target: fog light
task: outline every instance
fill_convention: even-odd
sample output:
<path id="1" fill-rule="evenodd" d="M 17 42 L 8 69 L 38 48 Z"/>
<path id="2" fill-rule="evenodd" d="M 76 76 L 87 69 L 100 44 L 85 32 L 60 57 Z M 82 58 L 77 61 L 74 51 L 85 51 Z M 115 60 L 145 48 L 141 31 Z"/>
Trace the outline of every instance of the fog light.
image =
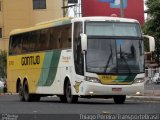
<path id="1" fill-rule="evenodd" d="M 141 93 L 140 92 L 136 92 L 136 95 L 141 95 Z"/>
<path id="2" fill-rule="evenodd" d="M 93 94 L 95 92 L 91 91 L 90 90 L 89 94 Z"/>

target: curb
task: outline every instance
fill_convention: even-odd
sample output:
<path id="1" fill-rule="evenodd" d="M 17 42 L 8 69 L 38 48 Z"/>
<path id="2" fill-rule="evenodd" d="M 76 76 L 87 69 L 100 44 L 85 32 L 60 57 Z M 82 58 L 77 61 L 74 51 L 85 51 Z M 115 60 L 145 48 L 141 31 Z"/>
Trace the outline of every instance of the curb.
<path id="1" fill-rule="evenodd" d="M 18 95 L 18 93 L 0 93 L 0 97 L 2 95 Z"/>
<path id="2" fill-rule="evenodd" d="M 139 100 L 152 101 L 160 101 L 160 96 L 127 96 L 127 99 Z"/>

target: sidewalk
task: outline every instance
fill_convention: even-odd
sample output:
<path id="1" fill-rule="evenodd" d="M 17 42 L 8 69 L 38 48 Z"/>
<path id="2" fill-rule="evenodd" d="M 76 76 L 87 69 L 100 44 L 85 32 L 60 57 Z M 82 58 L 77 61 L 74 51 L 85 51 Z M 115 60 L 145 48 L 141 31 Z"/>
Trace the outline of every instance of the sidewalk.
<path id="1" fill-rule="evenodd" d="M 160 90 L 145 90 L 144 92 L 144 96 L 127 96 L 127 99 L 131 99 L 140 100 L 153 101 L 160 101 Z"/>

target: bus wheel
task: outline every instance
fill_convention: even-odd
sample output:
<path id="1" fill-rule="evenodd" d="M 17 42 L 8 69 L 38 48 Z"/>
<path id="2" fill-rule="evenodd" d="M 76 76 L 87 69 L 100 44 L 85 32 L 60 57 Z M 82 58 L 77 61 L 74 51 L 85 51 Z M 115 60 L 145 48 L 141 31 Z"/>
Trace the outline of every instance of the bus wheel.
<path id="1" fill-rule="evenodd" d="M 24 96 L 24 95 L 21 83 L 18 84 L 18 89 L 19 97 L 20 101 L 25 101 Z"/>
<path id="2" fill-rule="evenodd" d="M 69 103 L 76 103 L 78 100 L 78 96 L 74 95 L 72 95 L 71 89 L 71 85 L 69 81 L 68 81 L 66 85 L 65 93 L 66 101 Z M 64 98 L 64 100 L 65 100 L 65 99 Z"/>
<path id="3" fill-rule="evenodd" d="M 117 104 L 123 104 L 124 103 L 126 99 L 126 95 L 116 95 L 118 96 L 113 96 L 114 102 Z"/>
<path id="4" fill-rule="evenodd" d="M 24 96 L 25 101 L 29 102 L 32 101 L 32 96 L 33 95 L 29 94 L 28 82 L 26 81 L 25 81 L 23 86 L 23 90 Z"/>

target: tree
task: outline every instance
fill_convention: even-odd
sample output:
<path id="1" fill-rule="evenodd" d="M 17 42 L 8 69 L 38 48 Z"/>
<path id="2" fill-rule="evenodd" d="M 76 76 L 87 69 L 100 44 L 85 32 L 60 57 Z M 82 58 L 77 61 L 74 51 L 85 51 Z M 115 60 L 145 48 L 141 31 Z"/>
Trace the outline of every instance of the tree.
<path id="1" fill-rule="evenodd" d="M 155 40 L 156 44 L 156 50 L 155 52 L 156 56 L 156 60 L 159 65 L 160 61 L 159 63 L 160 53 L 160 0 L 147 0 L 146 3 L 145 3 L 148 8 L 147 12 L 150 16 L 151 17 L 144 25 L 143 30 L 144 34 L 146 34 L 150 35 L 154 37 L 156 41 Z"/>
<path id="2" fill-rule="evenodd" d="M 6 77 L 6 73 L 7 61 L 7 55 L 5 51 L 2 51 L 0 54 L 0 78 L 5 78 Z"/>

